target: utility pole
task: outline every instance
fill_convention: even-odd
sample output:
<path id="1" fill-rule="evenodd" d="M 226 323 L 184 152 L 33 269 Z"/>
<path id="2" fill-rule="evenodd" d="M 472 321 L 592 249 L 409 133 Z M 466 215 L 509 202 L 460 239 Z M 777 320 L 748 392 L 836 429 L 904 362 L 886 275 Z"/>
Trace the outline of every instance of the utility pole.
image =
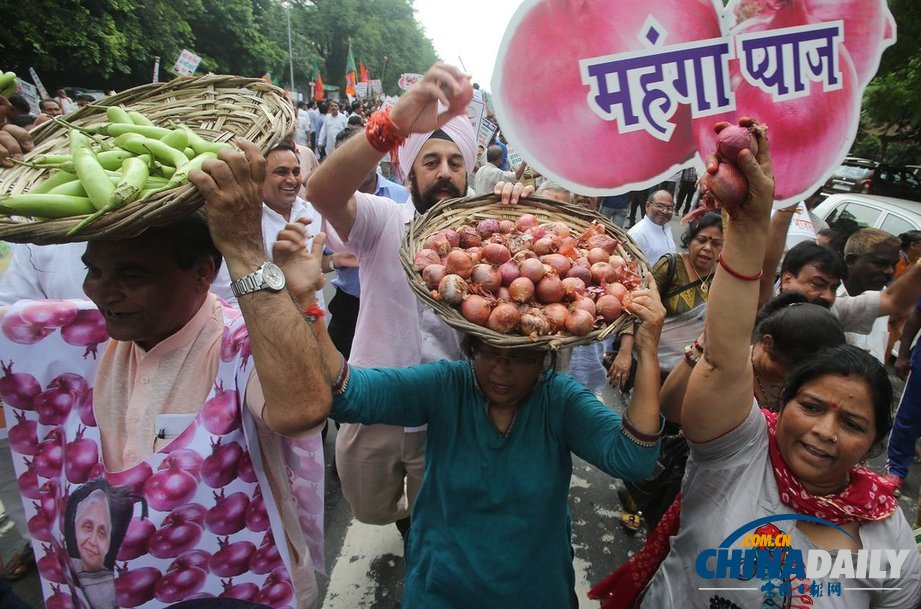
<path id="1" fill-rule="evenodd" d="M 385 55 L 383 59 L 383 66 L 381 70 L 381 74 L 380 78 L 382 86 L 383 86 L 384 76 L 388 60 L 388 56 Z"/>
<path id="2" fill-rule="evenodd" d="M 290 82 L 290 88 L 292 99 L 296 99 L 294 84 L 293 59 L 291 30 L 290 1 L 285 3 L 287 15 L 287 26 L 288 40 L 289 60 Z"/>

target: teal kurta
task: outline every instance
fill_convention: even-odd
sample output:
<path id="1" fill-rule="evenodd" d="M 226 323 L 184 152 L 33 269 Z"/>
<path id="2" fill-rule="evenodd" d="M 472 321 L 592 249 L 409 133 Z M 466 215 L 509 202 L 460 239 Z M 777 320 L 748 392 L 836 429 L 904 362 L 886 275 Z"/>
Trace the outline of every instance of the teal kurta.
<path id="1" fill-rule="evenodd" d="M 425 467 L 422 485 L 414 505 L 412 529 L 407 548 L 403 609 L 455 607 L 554 609 L 577 606 L 574 588 L 568 495 L 572 468 L 571 451 L 612 476 L 640 480 L 652 475 L 659 449 L 637 445 L 622 429 L 621 418 L 568 375 L 548 372 L 522 404 L 506 437 L 499 434 L 486 412 L 486 399 L 477 387 L 470 362 L 439 362 L 406 368 L 353 370 L 346 392 L 334 401 L 331 417 L 337 421 L 412 426 L 428 424 Z"/>

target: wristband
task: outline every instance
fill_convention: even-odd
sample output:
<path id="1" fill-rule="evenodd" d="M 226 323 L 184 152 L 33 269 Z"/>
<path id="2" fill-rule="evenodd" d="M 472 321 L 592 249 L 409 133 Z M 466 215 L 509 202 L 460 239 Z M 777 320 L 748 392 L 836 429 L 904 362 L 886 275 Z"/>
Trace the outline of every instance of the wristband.
<path id="1" fill-rule="evenodd" d="M 320 319 L 325 316 L 325 312 L 317 303 L 306 308 L 303 312 L 305 320 L 308 324 L 312 324 L 316 322 Z"/>
<path id="2" fill-rule="evenodd" d="M 744 281 L 757 281 L 761 279 L 763 275 L 763 268 L 756 275 L 744 275 L 732 269 L 725 261 L 720 253 L 718 259 L 719 265 L 730 275 L 735 278 Z"/>
<path id="3" fill-rule="evenodd" d="M 367 139 L 371 146 L 380 152 L 384 153 L 394 151 L 405 142 L 406 138 L 399 133 L 390 116 L 390 108 L 373 113 L 367 123 L 365 130 Z"/>

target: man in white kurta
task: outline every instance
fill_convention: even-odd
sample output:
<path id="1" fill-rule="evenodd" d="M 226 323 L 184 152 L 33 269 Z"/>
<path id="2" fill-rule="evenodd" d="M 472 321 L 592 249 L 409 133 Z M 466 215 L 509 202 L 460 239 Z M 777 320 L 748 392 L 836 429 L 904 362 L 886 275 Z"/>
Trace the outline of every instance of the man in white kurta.
<path id="1" fill-rule="evenodd" d="M 645 255 L 650 266 L 654 266 L 657 260 L 662 256 L 669 253 L 676 254 L 677 248 L 671 230 L 668 224 L 674 211 L 674 206 L 672 196 L 668 191 L 660 190 L 654 192 L 647 201 L 645 207 L 646 216 L 630 229 L 628 233 Z"/>

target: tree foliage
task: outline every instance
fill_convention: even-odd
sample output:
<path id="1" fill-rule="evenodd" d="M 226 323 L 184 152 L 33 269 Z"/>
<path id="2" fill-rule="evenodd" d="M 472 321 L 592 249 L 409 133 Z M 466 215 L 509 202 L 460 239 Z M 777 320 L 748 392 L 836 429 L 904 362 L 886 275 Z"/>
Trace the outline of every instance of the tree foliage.
<path id="1" fill-rule="evenodd" d="M 314 0 L 309 4 L 299 4 L 292 7 L 293 54 L 295 61 L 295 81 L 300 82 L 311 78 L 311 62 L 317 58 L 324 83 L 343 87 L 348 50 L 350 42 L 356 63 L 363 62 L 374 78 L 382 78 L 385 91 L 392 94 L 398 92 L 397 81 L 403 72 L 422 72 L 438 59 L 431 42 L 424 34 L 415 17 L 414 10 L 409 0 Z M 286 36 L 286 30 L 278 34 Z"/>
<path id="2" fill-rule="evenodd" d="M 854 147 L 854 152 L 867 157 L 898 163 L 911 164 L 921 163 L 921 4 L 914 0 L 890 0 L 889 4 L 897 25 L 897 42 L 884 53 L 876 76 L 868 85 L 863 100 L 860 135 Z"/>
<path id="3" fill-rule="evenodd" d="M 277 83 L 289 85 L 288 20 L 290 15 L 292 60 L 296 89 L 306 92 L 316 61 L 326 84 L 342 86 L 350 41 L 356 62 L 363 61 L 375 79 L 384 71 L 385 89 L 396 93 L 396 82 L 401 72 L 420 72 L 437 60 L 431 41 L 427 39 L 415 18 L 411 0 L 175 0 L 0 0 L 0 12 L 4 17 L 4 28 L 0 28 L 0 67 L 25 75 L 29 67 L 34 67 L 49 88 L 64 85 L 120 89 L 150 81 L 154 55 L 161 57 L 161 78 L 169 78 L 168 69 L 184 47 L 202 56 L 200 71 L 259 76 L 270 71 Z"/>

